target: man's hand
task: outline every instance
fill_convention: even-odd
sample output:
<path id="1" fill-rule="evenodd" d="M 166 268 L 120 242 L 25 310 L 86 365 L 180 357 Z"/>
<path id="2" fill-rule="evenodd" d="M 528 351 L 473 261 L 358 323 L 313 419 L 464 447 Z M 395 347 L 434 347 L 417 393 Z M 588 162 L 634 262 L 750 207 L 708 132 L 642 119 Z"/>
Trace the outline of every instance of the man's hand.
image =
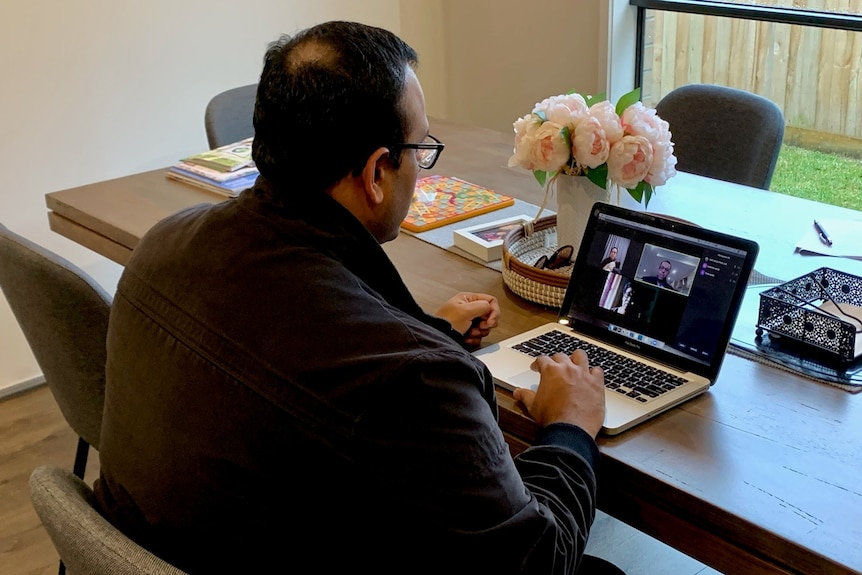
<path id="1" fill-rule="evenodd" d="M 480 345 L 482 339 L 489 334 L 491 330 L 498 325 L 500 310 L 499 304 L 495 297 L 487 294 L 467 292 L 460 292 L 444 303 L 435 315 L 449 321 L 455 331 L 463 334 L 465 346 L 476 347 Z"/>
<path id="2" fill-rule="evenodd" d="M 598 367 L 590 367 L 587 355 L 584 351 L 579 349 L 570 356 L 560 353 L 550 356 L 541 356 L 536 358 L 531 367 L 540 373 L 540 383 L 536 392 L 518 387 L 513 393 L 514 398 L 524 404 L 530 414 L 540 426 L 544 427 L 553 423 L 563 422 L 577 425 L 589 433 L 595 438 L 601 429 L 605 412 L 605 395 L 603 370 Z"/>

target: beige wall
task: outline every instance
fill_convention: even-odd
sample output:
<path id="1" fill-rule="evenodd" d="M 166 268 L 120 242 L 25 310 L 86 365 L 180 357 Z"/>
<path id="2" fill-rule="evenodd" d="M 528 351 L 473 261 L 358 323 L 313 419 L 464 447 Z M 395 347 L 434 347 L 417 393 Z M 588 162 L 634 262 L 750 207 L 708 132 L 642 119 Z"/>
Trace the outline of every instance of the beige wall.
<path id="1" fill-rule="evenodd" d="M 436 117 L 449 118 L 449 111 L 447 87 L 448 83 L 446 51 L 445 9 L 446 0 L 401 0 L 401 37 L 416 50 L 419 56 L 419 66 L 417 72 L 425 94 L 427 114 Z"/>
<path id="2" fill-rule="evenodd" d="M 517 0 L 449 0 L 443 3 L 447 42 L 443 48 L 446 54 L 450 119 L 510 132 L 514 120 L 530 111 L 535 103 L 549 96 L 574 90 L 594 94 L 605 89 L 598 86 L 600 9 L 601 3 L 594 0 L 535 0 L 528 2 Z"/>
<path id="3" fill-rule="evenodd" d="M 575 90 L 586 93 L 605 93 L 614 101 L 633 88 L 635 44 L 635 11 L 626 0 L 533 0 L 527 5 L 521 0 L 402 0 L 401 28 L 403 36 L 420 54 L 419 76 L 425 90 L 428 114 L 507 132 L 511 131 L 514 120 L 530 111 L 535 103 L 548 96 Z"/>
<path id="4" fill-rule="evenodd" d="M 209 98 L 223 89 L 256 81 L 266 44 L 279 35 L 328 19 L 351 19 L 382 26 L 402 35 L 420 54 L 419 76 L 425 89 L 428 114 L 509 132 L 512 122 L 546 96 L 574 89 L 593 93 L 605 90 L 607 19 L 609 0 L 532 0 L 527 8 L 521 0 L 249 0 L 239 10 L 236 3 L 223 0 L 77 0 L 69 3 L 44 0 L 0 0 L 0 159 L 0 221 L 17 232 L 56 251 L 81 266 L 112 292 L 121 268 L 48 230 L 43 197 L 47 192 L 168 165 L 180 157 L 206 147 L 202 113 Z M 0 396 L 41 374 L 4 300 L 0 296 Z"/>

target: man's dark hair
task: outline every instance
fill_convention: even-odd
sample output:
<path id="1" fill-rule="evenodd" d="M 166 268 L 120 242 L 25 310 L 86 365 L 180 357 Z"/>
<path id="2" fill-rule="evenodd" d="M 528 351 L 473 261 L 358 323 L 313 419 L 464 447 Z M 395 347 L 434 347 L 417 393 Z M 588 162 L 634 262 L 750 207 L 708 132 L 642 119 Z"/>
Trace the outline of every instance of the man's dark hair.
<path id="1" fill-rule="evenodd" d="M 401 103 L 406 83 L 406 66 L 416 66 L 417 54 L 411 47 L 389 31 L 357 23 L 333 21 L 315 26 L 292 37 L 284 36 L 270 45 L 264 58 L 264 65 L 258 88 L 253 120 L 255 129 L 253 157 L 261 175 L 281 187 L 288 183 L 302 194 L 326 190 L 348 174 L 358 175 L 375 149 L 405 142 L 411 128 Z M 393 166 L 398 167 L 400 152 L 391 154 Z"/>

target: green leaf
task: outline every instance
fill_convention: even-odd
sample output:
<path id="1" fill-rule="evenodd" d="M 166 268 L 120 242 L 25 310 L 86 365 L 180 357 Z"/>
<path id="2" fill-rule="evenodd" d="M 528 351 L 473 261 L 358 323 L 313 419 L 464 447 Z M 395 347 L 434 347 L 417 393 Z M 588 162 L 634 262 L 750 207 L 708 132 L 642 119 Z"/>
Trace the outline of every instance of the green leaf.
<path id="1" fill-rule="evenodd" d="M 597 168 L 587 170 L 586 175 L 590 181 L 603 189 L 607 189 L 607 181 L 608 169 L 607 164 L 603 164 Z"/>
<path id="2" fill-rule="evenodd" d="M 645 208 L 647 208 L 650 200 L 654 194 L 655 192 L 654 187 L 648 184 L 644 184 L 645 186 Z"/>
<path id="3" fill-rule="evenodd" d="M 565 126 L 561 129 L 560 133 L 563 138 L 565 142 L 567 147 L 571 148 L 572 146 L 571 131 L 568 126 Z"/>
<path id="4" fill-rule="evenodd" d="M 636 103 L 640 100 L 640 88 L 636 88 L 628 93 L 621 96 L 617 103 L 616 107 L 616 111 L 617 115 L 622 115 L 623 111 L 628 107 Z"/>
<path id="5" fill-rule="evenodd" d="M 548 176 L 548 172 L 540 170 L 533 170 L 533 174 L 536 179 L 541 186 L 544 187 Z"/>
<path id="6" fill-rule="evenodd" d="M 591 106 L 598 102 L 606 100 L 606 94 L 604 92 L 594 95 L 590 95 L 584 96 L 587 106 Z"/>
<path id="7" fill-rule="evenodd" d="M 631 196 L 633 198 L 639 203 L 643 202 L 645 209 L 648 205 L 651 198 L 654 193 L 654 189 L 652 185 L 642 181 L 634 188 L 627 188 L 627 190 Z"/>
<path id="8" fill-rule="evenodd" d="M 594 95 L 586 95 L 582 94 L 576 90 L 571 90 L 567 92 L 566 91 L 566 95 L 578 94 L 582 96 L 586 102 L 587 106 L 591 106 L 596 103 L 602 101 L 606 100 L 606 95 L 604 92 Z"/>

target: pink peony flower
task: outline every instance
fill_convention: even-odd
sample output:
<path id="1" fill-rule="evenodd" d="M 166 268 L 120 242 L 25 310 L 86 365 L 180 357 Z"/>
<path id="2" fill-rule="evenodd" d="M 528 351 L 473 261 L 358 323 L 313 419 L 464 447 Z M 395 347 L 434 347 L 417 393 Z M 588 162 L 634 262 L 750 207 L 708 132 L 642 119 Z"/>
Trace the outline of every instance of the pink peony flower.
<path id="1" fill-rule="evenodd" d="M 550 97 L 536 104 L 533 111 L 534 113 L 543 112 L 547 121 L 553 122 L 562 126 L 567 126 L 572 129 L 577 121 L 588 114 L 588 108 L 585 100 L 580 94 L 568 94 Z"/>
<path id="2" fill-rule="evenodd" d="M 668 137 L 662 139 L 653 146 L 653 161 L 649 172 L 644 180 L 653 186 L 659 186 L 665 184 L 669 178 L 677 174 L 675 167 L 677 160 L 673 153 L 673 146 L 668 133 Z"/>
<path id="3" fill-rule="evenodd" d="M 616 114 L 615 107 L 609 101 L 605 100 L 590 107 L 589 111 L 590 115 L 596 118 L 601 124 L 608 140 L 611 145 L 619 140 L 624 134 L 623 126 L 619 116 Z"/>
<path id="4" fill-rule="evenodd" d="M 637 102 L 624 110 L 621 116 L 621 121 L 626 133 L 630 135 L 642 136 L 648 139 L 652 143 L 657 142 L 666 135 L 669 137 L 669 127 L 668 123 L 657 116 L 655 110 L 646 108 L 642 102 Z"/>
<path id="5" fill-rule="evenodd" d="M 509 160 L 508 167 L 519 167 L 530 170 L 532 169 L 528 155 L 529 147 L 529 143 L 524 143 L 524 139 L 532 140 L 532 135 L 528 136 L 536 131 L 542 123 L 542 120 L 537 116 L 533 114 L 527 114 L 514 122 L 513 126 L 515 134 L 515 144 L 513 156 Z"/>
<path id="6" fill-rule="evenodd" d="M 579 165 L 591 168 L 596 168 L 607 161 L 610 148 L 610 144 L 600 121 L 592 116 L 586 116 L 577 125 L 572 140 L 572 154 Z"/>
<path id="7" fill-rule="evenodd" d="M 653 160 L 653 150 L 648 139 L 642 136 L 634 136 L 626 135 L 611 147 L 608 159 L 608 178 L 618 185 L 625 188 L 635 188 L 645 177 L 651 168 Z"/>
<path id="8" fill-rule="evenodd" d="M 532 138 L 527 144 L 527 154 L 533 170 L 555 171 L 568 162 L 571 153 L 570 148 L 562 133 L 562 126 L 550 121 L 546 121 L 533 132 L 524 138 Z"/>

